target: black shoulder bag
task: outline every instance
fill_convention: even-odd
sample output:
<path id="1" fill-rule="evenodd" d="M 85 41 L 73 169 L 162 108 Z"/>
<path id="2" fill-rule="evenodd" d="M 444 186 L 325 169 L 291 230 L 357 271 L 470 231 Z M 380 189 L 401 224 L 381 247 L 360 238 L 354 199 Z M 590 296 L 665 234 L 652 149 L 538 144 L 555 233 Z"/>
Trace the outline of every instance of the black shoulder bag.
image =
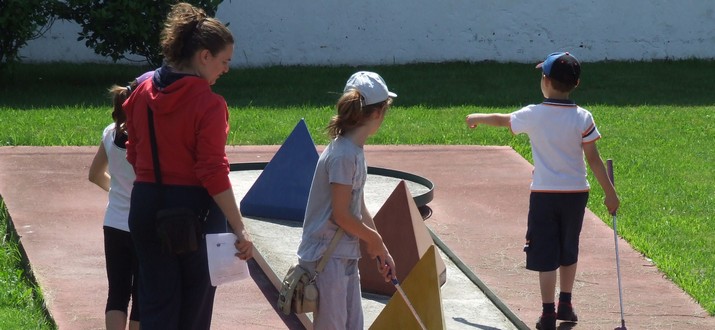
<path id="1" fill-rule="evenodd" d="M 147 108 L 149 130 L 153 161 L 155 177 L 156 182 L 159 187 L 159 193 L 158 210 L 156 214 L 156 229 L 161 242 L 163 252 L 176 255 L 180 255 L 189 252 L 197 251 L 201 237 L 201 225 L 199 216 L 191 209 L 187 207 L 170 207 L 168 208 L 164 206 L 166 189 L 162 182 L 158 151 L 153 118 L 153 112 L 151 108 Z"/>

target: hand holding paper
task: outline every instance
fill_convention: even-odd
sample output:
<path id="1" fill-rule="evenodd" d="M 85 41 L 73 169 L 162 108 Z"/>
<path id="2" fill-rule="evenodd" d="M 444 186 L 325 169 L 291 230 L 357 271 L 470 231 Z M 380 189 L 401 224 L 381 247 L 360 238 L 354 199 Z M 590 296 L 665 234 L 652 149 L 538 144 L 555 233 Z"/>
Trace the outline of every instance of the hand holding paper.
<path id="1" fill-rule="evenodd" d="M 220 233 L 218 234 L 207 234 L 206 237 L 208 263 L 211 283 L 214 286 L 248 278 L 250 274 L 248 268 L 246 261 L 235 256 L 238 252 L 234 244 L 237 239 L 236 235 L 232 233 Z"/>

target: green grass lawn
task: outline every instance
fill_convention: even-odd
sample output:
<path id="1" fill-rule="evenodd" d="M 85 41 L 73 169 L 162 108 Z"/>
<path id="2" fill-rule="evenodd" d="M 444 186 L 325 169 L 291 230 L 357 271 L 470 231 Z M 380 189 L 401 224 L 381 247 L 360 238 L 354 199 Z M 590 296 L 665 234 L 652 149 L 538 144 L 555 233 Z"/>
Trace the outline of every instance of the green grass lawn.
<path id="1" fill-rule="evenodd" d="M 616 186 L 622 201 L 618 219 L 620 234 L 635 248 L 653 261 L 667 276 L 700 303 L 711 315 L 715 315 L 715 185 L 712 165 L 715 157 L 715 94 L 711 90 L 715 83 L 715 61 L 588 62 L 583 65 L 582 84 L 573 95 L 574 99 L 592 112 L 603 138 L 597 143 L 602 157 L 614 159 Z M 281 144 L 299 120 L 304 118 L 317 145 L 328 143 L 323 128 L 333 113 L 333 106 L 347 78 L 352 72 L 365 69 L 379 72 L 398 96 L 380 132 L 367 142 L 373 144 L 450 144 L 509 145 L 531 162 L 530 148 L 526 136 L 513 136 L 505 129 L 487 127 L 469 130 L 464 123 L 464 116 L 473 112 L 511 112 L 526 104 L 540 102 L 539 73 L 532 65 L 482 62 L 351 67 L 278 67 L 232 70 L 213 87 L 227 99 L 231 114 L 231 130 L 228 143 L 232 145 Z M 4 145 L 98 145 L 103 127 L 111 120 L 106 89 L 113 83 L 124 84 L 145 69 L 121 65 L 35 64 L 19 66 L 14 83 L 0 87 L 0 143 Z M 594 187 L 588 207 L 608 224 L 611 220 L 602 204 L 603 194 L 592 175 L 590 181 Z"/>
<path id="2" fill-rule="evenodd" d="M 32 276 L 26 272 L 27 261 L 24 257 L 18 244 L 18 238 L 11 226 L 5 205 L 0 200 L 0 233 L 1 231 L 0 250 L 0 329 L 35 329 L 39 330 L 56 329 L 54 323 L 49 317 L 43 306 L 43 301 L 41 291 L 34 281 Z"/>

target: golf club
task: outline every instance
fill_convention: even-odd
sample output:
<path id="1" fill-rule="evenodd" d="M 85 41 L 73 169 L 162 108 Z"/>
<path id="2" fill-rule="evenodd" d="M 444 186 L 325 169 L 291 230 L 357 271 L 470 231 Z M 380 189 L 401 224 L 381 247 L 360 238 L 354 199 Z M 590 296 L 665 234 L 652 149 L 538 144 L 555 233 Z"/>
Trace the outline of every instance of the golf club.
<path id="1" fill-rule="evenodd" d="M 617 276 L 619 295 L 620 310 L 621 322 L 621 326 L 614 329 L 615 330 L 627 330 L 624 319 L 624 314 L 622 293 L 621 276 L 620 272 L 619 251 L 618 244 L 617 221 L 617 215 L 616 217 L 617 210 L 612 213 L 613 230 L 614 234 L 615 250 Z M 608 176 L 612 184 L 615 186 L 614 178 L 613 165 L 613 161 L 609 158 L 606 163 L 607 163 L 607 168 Z"/>
<path id="2" fill-rule="evenodd" d="M 391 281 L 394 286 L 405 302 L 408 308 L 415 318 L 419 324 L 422 330 L 427 330 L 427 328 L 421 319 L 411 302 L 402 288 L 396 276 L 392 276 Z M 392 271 L 390 268 L 388 275 L 392 275 Z M 381 263 L 381 259 L 378 257 L 377 259 L 379 263 Z M 388 268 L 389 267 L 386 262 L 385 264 Z"/>

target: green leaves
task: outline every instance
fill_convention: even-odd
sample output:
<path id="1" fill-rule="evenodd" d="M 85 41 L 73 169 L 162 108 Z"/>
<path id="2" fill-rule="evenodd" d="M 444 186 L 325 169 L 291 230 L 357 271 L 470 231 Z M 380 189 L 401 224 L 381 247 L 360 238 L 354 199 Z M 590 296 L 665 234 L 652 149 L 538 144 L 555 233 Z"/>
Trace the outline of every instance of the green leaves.
<path id="1" fill-rule="evenodd" d="M 11 66 L 19 60 L 19 50 L 26 45 L 28 41 L 38 37 L 42 32 L 45 25 L 52 21 L 53 18 L 51 10 L 56 1 L 36 0 L 0 0 L 0 31 L 2 31 L 2 38 L 0 38 L 0 74 L 7 74 Z"/>
<path id="2" fill-rule="evenodd" d="M 165 18 L 171 7 L 176 1 L 116 0 L 112 1 L 98 0 L 68 0 L 63 2 L 58 10 L 61 18 L 76 21 L 82 28 L 77 40 L 84 40 L 86 46 L 93 49 L 97 54 L 110 57 L 115 62 L 121 59 L 136 60 L 138 56 L 155 68 L 160 66 L 163 58 L 160 45 L 160 36 Z M 214 0 L 190 0 L 185 2 L 191 3 L 205 10 L 209 16 L 214 16 L 218 6 L 222 1 Z"/>

